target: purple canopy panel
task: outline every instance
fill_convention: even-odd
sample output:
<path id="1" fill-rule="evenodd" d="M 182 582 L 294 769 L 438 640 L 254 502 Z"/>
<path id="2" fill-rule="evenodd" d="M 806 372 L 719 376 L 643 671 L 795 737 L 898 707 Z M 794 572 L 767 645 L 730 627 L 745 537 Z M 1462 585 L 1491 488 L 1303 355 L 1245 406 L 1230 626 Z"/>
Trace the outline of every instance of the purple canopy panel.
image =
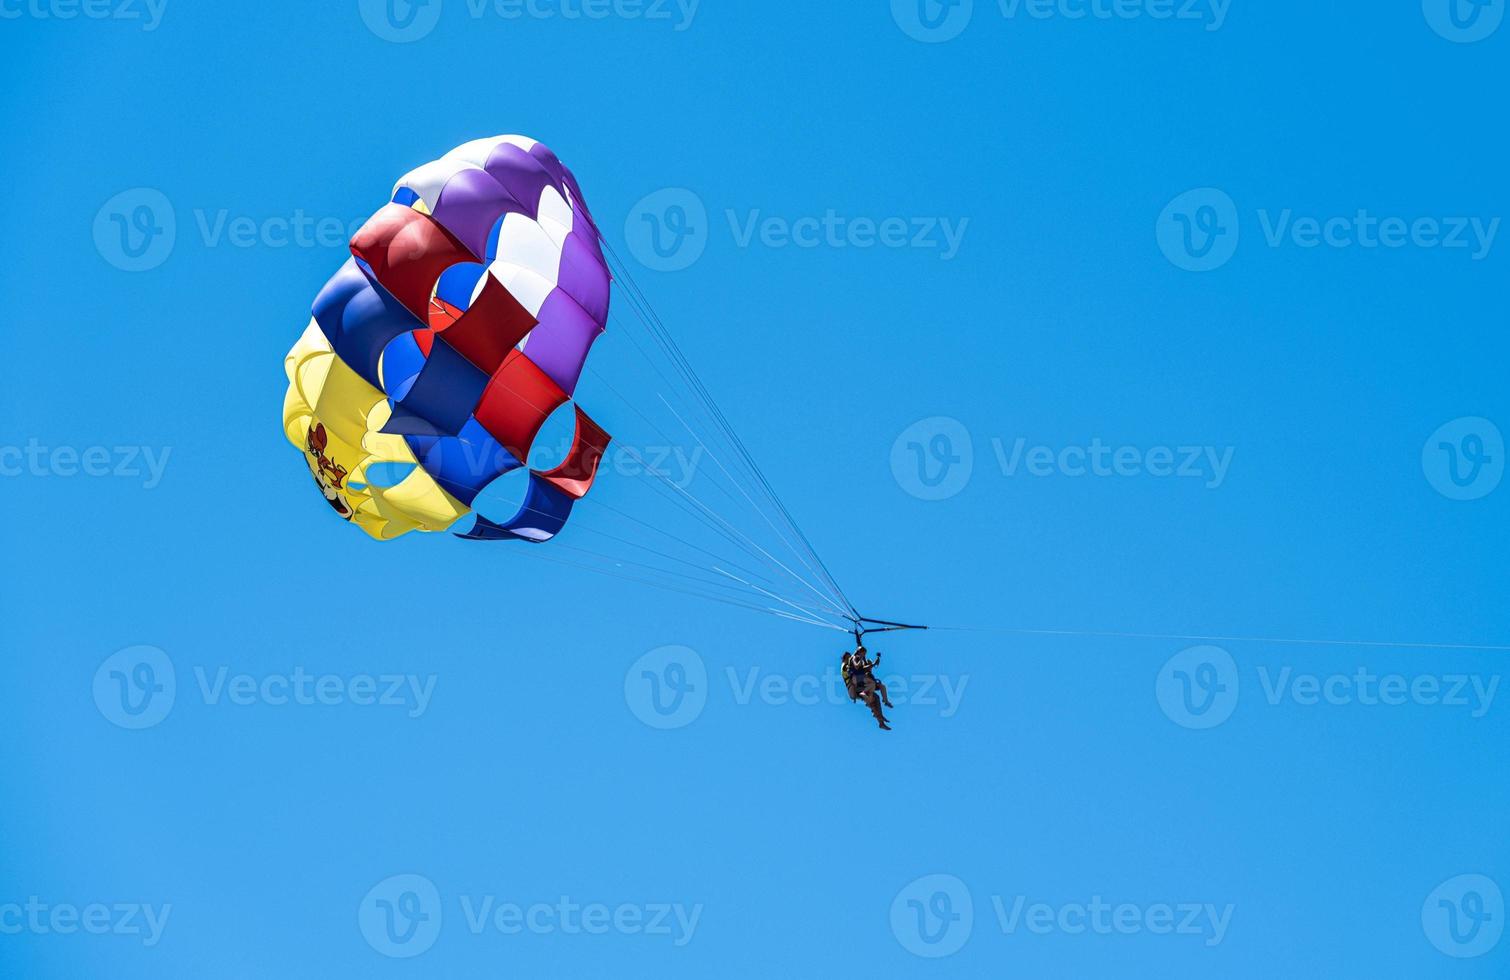
<path id="1" fill-rule="evenodd" d="M 606 325 L 608 314 L 611 277 L 603 260 L 593 255 L 581 234 L 574 230 L 566 240 L 558 277 L 559 288 L 571 297 L 600 325 Z"/>
<path id="2" fill-rule="evenodd" d="M 466 169 L 458 172 L 448 180 L 440 194 L 432 216 L 478 258 L 484 259 L 490 233 L 499 219 L 506 213 L 532 214 L 538 208 L 534 205 L 526 207 L 489 174 L 479 170 Z"/>
<path id="3" fill-rule="evenodd" d="M 525 355 L 569 395 L 573 394 L 592 344 L 603 331 L 603 326 L 561 289 L 552 292 L 543 305 L 539 317 L 539 324 L 526 338 L 524 348 Z"/>
<path id="4" fill-rule="evenodd" d="M 529 153 L 509 143 L 500 143 L 490 155 L 485 167 L 486 172 L 524 206 L 526 214 L 533 219 L 538 217 L 540 197 L 546 187 L 561 188 L 560 181 L 554 177 Z"/>

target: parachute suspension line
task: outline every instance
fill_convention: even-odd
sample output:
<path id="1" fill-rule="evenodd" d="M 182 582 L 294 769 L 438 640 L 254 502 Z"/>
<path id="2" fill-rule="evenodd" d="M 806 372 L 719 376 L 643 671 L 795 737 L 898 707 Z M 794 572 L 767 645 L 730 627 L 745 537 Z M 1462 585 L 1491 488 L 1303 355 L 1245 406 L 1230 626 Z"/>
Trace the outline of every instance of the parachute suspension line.
<path id="1" fill-rule="evenodd" d="M 685 499 L 667 495 L 665 488 L 651 483 L 663 496 L 746 552 L 779 576 L 779 572 L 784 571 L 805 587 L 812 591 L 812 586 L 744 535 L 725 522 L 697 498 L 670 481 L 664 481 L 671 491 L 682 494 Z M 833 605 L 821 592 L 816 595 Z"/>
<path id="2" fill-rule="evenodd" d="M 629 288 L 629 295 L 640 319 L 693 391 L 701 398 L 707 412 L 721 429 L 730 446 L 737 452 L 752 476 L 763 488 L 768 498 L 784 517 L 794 531 L 804 542 L 815 561 L 821 566 L 821 561 L 738 435 L 677 344 L 624 263 L 606 240 L 604 244 L 614 267 Z M 842 592 L 829 574 L 829 582 L 842 597 Z"/>
<path id="3" fill-rule="evenodd" d="M 756 476 L 740 454 L 732 438 L 732 430 L 720 416 L 707 391 L 662 325 L 658 326 L 658 318 L 628 271 L 615 255 L 614 260 L 620 271 L 620 278 L 626 283 L 629 290 L 625 295 L 647 335 L 653 341 L 682 380 L 681 386 L 673 386 L 630 334 L 625 334 L 667 385 L 669 391 L 686 391 L 697 397 L 699 401 L 688 400 L 689 406 L 699 409 L 707 424 L 710 433 L 717 433 L 743 465 L 752 484 L 758 483 Z M 613 248 L 605 242 L 611 254 Z"/>
<path id="4" fill-rule="evenodd" d="M 741 494 L 755 512 L 766 523 L 818 581 L 822 582 L 823 578 L 802 553 L 770 519 L 766 513 L 754 500 L 741 484 L 724 466 L 719 458 L 676 411 L 662 395 L 661 401 L 703 451 L 726 477 L 731 485 Z M 605 379 L 604 384 L 652 427 L 669 445 L 671 438 L 615 389 Z M 631 334 L 625 330 L 623 333 L 643 359 L 661 376 L 663 381 L 669 386 L 669 382 Z M 712 484 L 734 503 L 738 503 L 718 481 L 712 479 Z M 805 579 L 800 579 L 810 590 L 813 586 Z M 843 597 L 834 592 L 830 598 L 839 599 Z M 595 372 L 595 377 L 602 377 Z"/>
<path id="5" fill-rule="evenodd" d="M 734 534 L 744 540 L 797 581 L 806 587 L 826 603 L 834 608 L 845 620 L 850 618 L 837 603 L 793 571 L 785 564 L 730 525 L 690 493 L 658 474 L 654 473 L 671 489 L 681 494 L 703 511 L 713 520 L 727 528 Z M 634 457 L 644 465 L 636 452 Z"/>
<path id="6" fill-rule="evenodd" d="M 849 609 L 851 618 L 858 618 L 858 613 L 776 493 L 733 428 L 669 334 L 629 273 L 617 256 L 613 255 L 616 264 L 621 267 L 623 276 L 633 293 L 637 293 L 647 313 L 641 313 L 642 319 L 660 342 L 663 350 L 680 368 L 689 385 L 702 399 L 710 415 L 715 419 L 728 441 L 774 506 L 806 548 L 808 554 L 817 565 L 828 584 Z"/>
<path id="7" fill-rule="evenodd" d="M 601 500 L 597 500 L 589 496 L 583 498 L 578 502 L 590 502 L 596 507 L 600 507 L 627 521 L 634 523 L 652 532 L 669 538 L 686 547 L 718 561 L 728 561 L 724 557 L 670 532 L 639 519 Z M 728 562 L 741 571 L 774 587 L 773 583 L 761 573 L 745 568 L 733 562 Z"/>
<path id="8" fill-rule="evenodd" d="M 598 502 L 599 505 L 627 519 L 666 536 L 691 549 L 698 551 L 719 562 L 730 564 L 746 574 L 756 578 L 762 578 L 759 574 L 729 561 L 723 557 L 711 552 L 668 532 L 654 527 L 602 502 Z M 834 616 L 835 614 L 823 609 L 798 602 L 789 597 L 768 590 L 742 579 L 734 578 L 750 589 L 784 604 L 803 611 L 810 616 Z M 716 565 L 703 566 L 654 549 L 645 547 L 637 542 L 615 537 L 600 531 L 595 532 L 635 548 L 640 548 L 652 554 L 703 572 L 712 572 L 729 577 L 727 572 Z M 724 583 L 706 582 L 705 584 L 727 587 Z M 585 530 L 593 531 L 594 529 L 584 527 Z M 649 569 L 653 566 L 644 565 Z M 591 498 L 581 498 L 586 501 Z M 630 564 L 640 564 L 635 561 Z"/>
<path id="9" fill-rule="evenodd" d="M 697 433 L 694 429 L 681 418 L 662 394 L 661 400 L 689 433 L 698 445 L 715 463 L 728 481 L 752 508 L 766 523 L 774 528 L 764 510 L 757 504 L 737 478 L 727 470 L 719 458 Z M 676 393 L 679 387 L 673 384 L 646 351 L 623 322 L 622 318 L 610 318 L 627 328 L 620 332 L 629 342 L 641 358 L 661 378 L 667 392 Z M 643 313 L 637 309 L 636 314 L 647 334 L 654 340 L 648 321 Z M 739 501 L 730 494 L 719 481 L 711 481 L 733 503 L 738 505 Z M 709 433 L 717 431 L 717 424 L 704 409 L 702 414 L 708 418 Z M 691 390 L 692 386 L 689 381 L 684 380 L 681 388 Z M 662 351 L 670 361 L 670 355 L 662 345 Z M 783 544 L 791 549 L 791 543 L 783 538 Z M 689 408 L 697 408 L 696 403 L 688 401 Z M 819 577 L 817 571 L 809 566 L 815 577 Z M 729 449 L 731 454 L 736 452 L 730 444 Z M 800 559 L 801 554 L 793 549 Z M 681 400 L 686 401 L 684 395 Z M 753 482 L 753 477 L 748 478 Z M 630 303 L 633 304 L 633 296 Z M 669 443 L 669 437 L 665 437 Z"/>
<path id="10" fill-rule="evenodd" d="M 556 542 L 552 547 L 571 550 L 617 564 L 629 564 L 655 573 L 676 577 L 707 588 L 737 590 L 724 582 L 710 580 L 633 560 Z M 704 573 L 727 574 L 714 567 L 705 567 L 634 541 L 611 534 L 575 520 L 572 524 L 584 531 L 650 554 Z M 774 598 L 794 608 L 804 609 L 809 616 L 833 615 L 822 610 L 806 608 L 752 585 L 747 587 L 752 591 Z M 544 514 L 536 508 L 524 507 L 523 513 Z M 706 597 L 712 597 L 713 593 L 701 592 Z M 484 492 L 478 496 L 491 496 Z"/>
<path id="11" fill-rule="evenodd" d="M 625 396 L 603 376 L 593 368 L 589 367 L 588 370 L 604 387 L 650 427 L 669 447 L 673 441 L 656 422 L 648 417 L 643 411 Z M 640 356 L 649 362 L 647 357 L 629 333 L 621 332 L 635 347 Z M 719 491 L 732 502 L 737 503 L 735 499 L 721 483 L 713 482 Z"/>
<path id="12" fill-rule="evenodd" d="M 779 527 L 769 519 L 765 511 L 758 507 L 746 492 L 736 484 L 736 486 L 752 507 L 772 530 L 787 548 L 793 553 L 809 572 L 821 582 L 825 580 L 823 575 L 804 556 L 802 550 L 795 545 Z M 687 423 L 663 397 L 662 401 L 666 406 L 667 410 L 671 412 L 694 439 L 698 439 L 696 434 Z M 708 455 L 713 459 L 716 465 L 728 475 L 721 462 L 709 450 Z M 844 600 L 843 595 L 835 589 L 835 597 Z"/>
<path id="13" fill-rule="evenodd" d="M 998 633 L 1035 636 L 1167 640 L 1186 642 L 1269 643 L 1274 644 L 1392 649 L 1449 650 L 1487 652 L 1510 652 L 1510 645 L 1492 645 L 1333 639 L 1315 639 L 1245 636 L 1217 636 L 1106 631 L 1056 630 L 1029 629 L 1002 627 L 934 627 L 937 631 Z"/>
<path id="14" fill-rule="evenodd" d="M 676 411 L 663 394 L 660 396 L 660 400 L 682 425 L 697 444 L 717 465 L 718 469 L 751 507 L 757 515 L 761 516 L 763 520 L 775 530 L 764 510 L 759 506 L 745 489 L 743 484 L 724 466 L 721 460 L 696 432 Z M 634 348 L 636 352 L 647 365 L 651 367 L 660 378 L 665 386 L 666 392 L 675 394 L 679 387 L 672 384 L 660 367 L 649 355 L 641 344 L 636 340 L 632 331 L 628 330 L 622 319 L 611 317 L 614 322 L 626 327 L 621 333 Z M 636 315 L 650 336 L 650 328 L 643 312 L 636 310 Z M 739 502 L 717 481 L 712 481 L 736 506 Z M 708 416 L 710 430 L 717 431 L 716 422 L 712 420 L 711 416 Z M 669 444 L 670 438 L 656 426 L 657 431 Z M 682 387 L 690 389 L 692 384 L 684 379 Z M 794 547 L 783 536 L 783 543 L 788 547 Z M 687 402 L 689 408 L 697 408 L 696 403 Z M 662 351 L 670 360 L 670 355 L 662 345 Z M 809 567 L 809 568 L 817 578 L 819 573 Z M 731 454 L 736 452 L 730 444 L 729 449 Z M 686 401 L 685 395 L 680 400 Z M 656 339 L 651 334 L 651 340 Z M 706 409 L 702 414 L 707 415 Z M 797 556 L 801 556 L 799 551 Z"/>
<path id="15" fill-rule="evenodd" d="M 580 524 L 582 530 L 591 533 L 596 534 L 627 545 L 633 548 L 642 548 L 646 551 L 668 559 L 672 561 L 692 567 L 704 572 L 709 572 L 714 570 L 695 565 L 684 560 L 645 546 L 641 543 L 618 537 L 596 528 L 590 527 L 578 521 L 573 524 Z M 629 447 L 622 447 L 627 451 L 633 454 L 633 458 L 640 464 L 644 471 L 658 478 L 671 488 L 680 492 L 695 504 L 711 515 L 713 519 L 725 524 L 720 518 L 694 497 L 649 466 L 639 455 L 637 451 Z M 775 559 L 757 545 L 750 543 L 763 555 L 811 590 L 812 586 L 794 573 L 784 565 Z M 691 579 L 705 586 L 725 588 L 730 588 L 726 583 L 699 579 Z M 477 496 L 503 503 L 502 499 L 484 489 Z M 438 476 L 432 476 L 440 483 L 458 489 L 463 489 L 457 484 Z M 524 400 L 523 396 L 508 386 L 504 386 L 504 390 L 515 397 Z M 837 606 L 817 591 L 813 590 L 826 603 L 837 610 Z M 819 615 L 835 615 L 829 612 L 814 609 L 812 612 Z M 656 569 L 666 574 L 677 575 L 679 574 L 663 569 Z M 526 508 L 526 512 L 540 513 L 536 508 Z M 633 563 L 648 568 L 654 568 L 654 566 L 645 566 L 641 563 Z M 728 559 L 719 557 L 720 561 L 727 563 Z M 692 578 L 691 576 L 680 575 L 677 577 Z M 840 611 L 839 618 L 846 618 Z M 558 543 L 557 547 L 566 547 Z M 595 501 L 595 503 L 601 504 L 601 502 Z M 601 556 L 607 558 L 611 556 Z M 620 559 L 611 559 L 616 561 Z"/>
<path id="16" fill-rule="evenodd" d="M 674 489 L 680 490 L 681 488 L 670 482 L 668 478 L 653 468 L 640 457 L 639 457 L 638 453 L 629 447 L 622 447 L 627 450 L 635 453 L 635 458 L 646 472 L 660 479 L 665 482 Z M 510 386 L 506 385 L 499 385 L 503 390 L 516 399 L 527 405 L 532 405 L 532 403 L 522 395 Z M 758 562 L 762 561 L 761 555 L 764 555 L 769 560 L 774 561 L 764 549 L 759 549 L 758 544 L 753 547 L 759 551 L 752 551 L 748 548 L 743 548 Z M 726 523 L 708 508 L 695 498 L 683 491 L 682 491 L 693 503 L 697 504 L 710 514 L 721 523 Z M 465 489 L 451 481 L 447 481 L 441 477 L 432 475 L 437 481 L 439 483 L 445 484 L 457 489 Z M 502 502 L 504 502 L 499 498 L 485 490 L 478 493 L 478 496 L 486 497 L 487 499 Z M 612 538 L 613 536 L 601 531 L 584 525 L 583 530 L 602 535 Z M 642 547 L 636 542 L 632 542 L 624 539 L 614 538 L 632 547 Z M 775 564 L 790 574 L 794 574 L 786 566 L 782 565 L 777 561 Z M 805 587 L 812 589 L 812 586 L 800 578 L 794 575 Z M 676 498 L 672 497 L 671 499 L 685 510 L 685 504 L 683 504 Z M 704 584 L 723 586 L 723 583 L 715 582 L 708 582 Z M 730 538 L 731 541 L 737 546 L 744 547 L 737 540 Z M 721 561 L 728 563 L 728 559 L 714 555 Z M 715 525 L 709 525 L 714 527 L 715 530 L 720 530 L 720 533 L 724 533 Z M 688 511 L 701 519 L 701 516 L 694 512 Z M 672 557 L 672 560 L 682 561 L 671 556 L 665 556 L 668 557 Z M 712 569 L 700 568 L 703 571 L 709 571 Z M 594 501 L 595 504 L 600 504 L 602 502 Z M 653 549 L 647 549 L 647 551 L 653 551 Z M 692 564 L 685 562 L 681 562 L 685 564 Z M 829 601 L 830 606 L 834 604 Z M 819 598 L 823 598 L 821 594 Z M 665 553 L 658 553 L 663 555 Z"/>
<path id="17" fill-rule="evenodd" d="M 844 628 L 828 623 L 800 618 L 782 611 L 752 604 L 705 592 L 689 589 L 623 573 L 584 562 L 579 562 L 544 554 L 534 549 L 524 550 L 512 549 L 513 554 L 527 556 L 534 559 L 577 568 L 668 591 L 696 597 L 807 624 L 845 632 Z"/>
<path id="18" fill-rule="evenodd" d="M 652 565 L 575 546 L 557 543 L 555 549 L 571 551 L 621 567 L 626 565 L 635 567 L 649 573 L 687 580 L 692 585 L 701 587 L 700 595 L 709 598 L 721 595 L 710 590 L 718 588 L 723 588 L 735 592 L 742 601 L 753 601 L 752 597 L 742 594 L 739 589 L 721 583 L 711 582 L 681 573 L 675 572 Z M 800 607 L 787 603 L 802 612 L 806 620 L 821 622 L 812 613 L 804 611 Z"/>
<path id="19" fill-rule="evenodd" d="M 713 570 L 734 580 L 757 592 L 797 609 L 811 611 L 810 608 L 792 603 L 782 597 L 761 588 L 715 566 Z M 829 612 L 823 615 L 834 615 Z"/>
<path id="20" fill-rule="evenodd" d="M 719 425 L 728 441 L 753 475 L 765 494 L 804 546 L 829 586 L 849 610 L 848 618 L 855 622 L 862 618 L 797 523 L 717 404 L 692 368 L 620 258 L 606 239 L 600 234 L 600 239 L 617 273 L 628 286 L 628 293 L 639 302 L 631 304 L 689 383 L 702 400 L 706 409 Z"/>
<path id="21" fill-rule="evenodd" d="M 789 540 L 785 538 L 765 514 L 758 506 L 733 475 L 729 473 L 717 456 L 696 433 L 676 412 L 662 396 L 662 401 L 688 432 L 701 449 L 712 459 L 734 488 L 740 493 L 756 512 L 782 539 L 784 544 L 794 552 L 803 562 L 808 571 L 821 581 L 821 576 L 802 556 L 801 552 L 793 546 Z M 669 436 L 637 407 L 594 369 L 589 369 L 609 390 L 639 416 L 669 444 L 671 440 Z M 669 390 L 674 388 L 664 374 L 629 331 L 621 331 L 639 355 L 660 377 Z M 736 500 L 721 483 L 715 480 L 709 480 L 726 497 L 737 504 Z M 810 590 L 813 586 L 805 580 L 798 578 Z M 832 598 L 843 598 L 836 594 Z M 660 475 L 652 471 L 650 475 Z M 711 514 L 712 508 L 707 508 Z"/>
<path id="22" fill-rule="evenodd" d="M 553 549 L 570 550 L 620 566 L 627 564 L 658 574 L 686 580 L 695 585 L 702 586 L 703 590 L 680 589 L 686 593 L 708 598 L 729 598 L 707 590 L 712 589 L 728 589 L 736 592 L 740 591 L 725 583 L 708 580 L 637 561 L 558 542 L 554 542 Z M 580 529 L 627 545 L 638 550 L 643 550 L 702 572 L 716 571 L 720 574 L 727 574 L 715 569 L 705 568 L 653 549 L 646 548 L 642 545 L 581 524 Z M 823 615 L 834 615 L 820 610 L 808 610 L 807 614 L 812 617 Z M 542 513 L 538 509 L 525 507 L 523 513 Z M 764 590 L 754 588 L 763 595 L 772 595 Z M 788 601 L 793 608 L 803 608 Z M 749 606 L 747 608 L 765 609 L 765 607 Z M 537 554 L 531 549 L 525 553 Z M 752 597 L 741 596 L 747 600 Z"/>

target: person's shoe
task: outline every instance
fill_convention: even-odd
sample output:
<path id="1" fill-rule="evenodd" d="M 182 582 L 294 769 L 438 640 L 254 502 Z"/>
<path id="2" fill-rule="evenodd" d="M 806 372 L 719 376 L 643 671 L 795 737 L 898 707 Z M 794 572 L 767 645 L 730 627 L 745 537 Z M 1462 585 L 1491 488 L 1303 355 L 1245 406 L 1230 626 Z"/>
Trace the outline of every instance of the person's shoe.
<path id="1" fill-rule="evenodd" d="M 884 720 L 879 723 L 879 727 L 883 730 L 888 731 L 892 730 L 891 726 Z"/>
<path id="2" fill-rule="evenodd" d="M 883 702 L 885 707 L 890 708 L 896 707 L 888 700 Z"/>

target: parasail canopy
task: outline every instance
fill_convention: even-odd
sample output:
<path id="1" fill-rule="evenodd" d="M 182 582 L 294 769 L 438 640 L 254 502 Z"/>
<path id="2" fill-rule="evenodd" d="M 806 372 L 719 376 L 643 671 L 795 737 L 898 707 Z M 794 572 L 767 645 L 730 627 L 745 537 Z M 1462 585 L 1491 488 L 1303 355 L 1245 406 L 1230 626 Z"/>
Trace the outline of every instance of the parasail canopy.
<path id="1" fill-rule="evenodd" d="M 391 539 L 412 531 L 443 531 L 471 512 L 479 494 L 497 478 L 525 466 L 536 437 L 549 416 L 571 400 L 594 342 L 608 324 L 611 277 L 597 230 L 575 178 L 544 145 L 520 136 L 506 136 L 467 143 L 400 178 L 388 202 L 351 238 L 351 258 L 331 277 L 314 302 L 311 323 L 284 361 L 289 383 L 284 412 L 285 433 L 302 452 L 317 486 L 336 513 L 377 539 Z M 466 538 L 542 542 L 560 533 L 577 501 L 590 491 L 610 436 L 577 406 L 576 434 L 566 460 L 548 471 L 532 471 L 521 511 L 500 523 L 478 515 Z M 379 487 L 366 477 L 377 464 L 411 464 L 413 470 L 395 486 Z"/>

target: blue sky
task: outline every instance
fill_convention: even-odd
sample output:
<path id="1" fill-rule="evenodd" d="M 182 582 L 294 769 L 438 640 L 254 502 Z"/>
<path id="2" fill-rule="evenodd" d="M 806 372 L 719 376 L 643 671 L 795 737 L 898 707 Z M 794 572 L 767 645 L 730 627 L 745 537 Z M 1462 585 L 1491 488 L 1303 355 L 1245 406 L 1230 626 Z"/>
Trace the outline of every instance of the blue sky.
<path id="1" fill-rule="evenodd" d="M 6 975 L 32 977 L 770 976 L 1502 976 L 1508 959 L 1504 651 L 1276 642 L 1280 640 L 1509 643 L 1505 261 L 1503 2 L 1358 10 L 1272 3 L 848 3 L 785 12 L 757 4 L 503 3 L 207 5 L 32 0 L 0 6 L 0 154 L 12 188 L 0 466 L 8 509 L 0 811 L 0 959 Z M 546 141 L 578 175 L 598 221 L 850 598 L 868 615 L 965 628 L 882 638 L 894 733 L 836 694 L 831 677 L 843 635 L 440 535 L 377 546 L 330 515 L 279 428 L 283 357 L 358 225 L 406 171 L 469 139 L 513 132 Z M 604 380 L 656 411 L 662 391 L 634 358 L 629 321 L 601 341 L 580 397 L 625 444 L 651 447 Z M 612 473 L 590 498 L 665 523 L 641 477 Z M 1086 633 L 1268 638 L 1209 641 Z"/>

